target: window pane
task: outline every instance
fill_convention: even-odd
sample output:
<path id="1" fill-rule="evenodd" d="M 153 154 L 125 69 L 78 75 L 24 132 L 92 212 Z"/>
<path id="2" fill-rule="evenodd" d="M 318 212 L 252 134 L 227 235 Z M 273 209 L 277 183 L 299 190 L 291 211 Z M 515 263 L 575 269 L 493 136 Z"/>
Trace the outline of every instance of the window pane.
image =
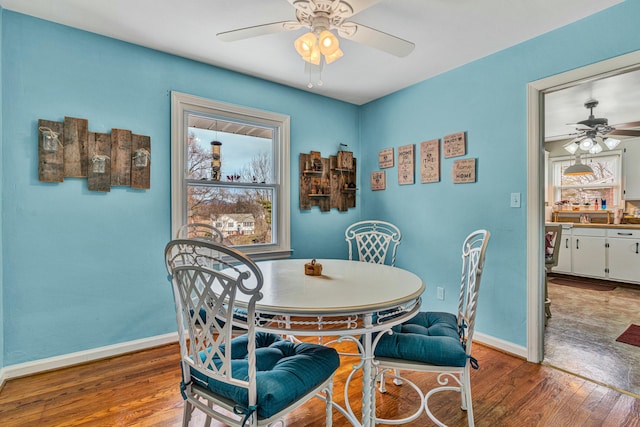
<path id="1" fill-rule="evenodd" d="M 269 244 L 273 243 L 272 233 L 273 215 L 272 208 L 274 188 L 238 188 L 204 185 L 191 185 L 187 186 L 188 202 L 188 221 L 192 222 L 212 224 L 222 232 L 225 238 L 225 243 L 235 246 L 240 245 Z"/>
<path id="2" fill-rule="evenodd" d="M 213 180 L 221 182 L 268 183 L 274 183 L 273 148 L 273 130 L 265 127 L 251 126 L 192 115 L 189 115 L 187 165 L 188 169 L 187 174 L 187 179 L 198 179 Z M 239 133 L 227 132 L 221 129 L 229 129 Z M 195 127 L 190 124 L 207 127 L 208 128 Z M 256 135 L 242 134 L 248 132 Z"/>

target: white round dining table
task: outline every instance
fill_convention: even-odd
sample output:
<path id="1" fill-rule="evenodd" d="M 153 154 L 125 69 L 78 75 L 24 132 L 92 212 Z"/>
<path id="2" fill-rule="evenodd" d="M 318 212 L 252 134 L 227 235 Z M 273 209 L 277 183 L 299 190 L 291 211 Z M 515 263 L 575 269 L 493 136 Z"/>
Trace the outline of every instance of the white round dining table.
<path id="1" fill-rule="evenodd" d="M 415 316 L 420 308 L 421 296 L 425 289 L 423 281 L 415 274 L 403 269 L 380 264 L 334 259 L 317 259 L 316 264 L 322 265 L 322 274 L 318 276 L 305 275 L 305 266 L 310 260 L 288 259 L 257 262 L 265 280 L 261 290 L 262 298 L 256 302 L 256 329 L 281 334 L 301 336 L 328 336 L 353 337 L 360 350 L 361 362 L 355 369 L 363 368 L 362 407 L 362 418 L 357 420 L 347 401 L 346 410 L 337 406 L 354 426 L 374 426 L 375 410 L 375 373 L 373 355 L 374 346 L 373 333 L 385 331 Z"/>

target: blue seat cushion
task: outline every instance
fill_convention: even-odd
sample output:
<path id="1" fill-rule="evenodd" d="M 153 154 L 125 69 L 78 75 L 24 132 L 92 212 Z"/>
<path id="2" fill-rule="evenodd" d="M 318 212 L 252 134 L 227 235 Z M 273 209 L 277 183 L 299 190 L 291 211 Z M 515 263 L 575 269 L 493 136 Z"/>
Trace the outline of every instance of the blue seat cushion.
<path id="1" fill-rule="evenodd" d="M 257 332 L 256 337 L 256 370 L 258 417 L 269 418 L 296 401 L 330 377 L 340 365 L 339 356 L 335 349 L 311 343 L 295 343 L 282 339 L 279 335 Z M 191 375 L 195 383 L 205 387 L 210 391 L 246 407 L 248 406 L 248 394 L 246 389 L 210 378 L 192 368 Z M 246 334 L 233 339 L 231 343 L 232 376 L 237 379 L 248 381 L 248 356 L 247 347 L 248 339 Z M 214 359 L 214 364 L 219 367 L 222 362 L 218 359 Z M 202 361 L 205 357 L 201 352 Z"/>
<path id="2" fill-rule="evenodd" d="M 450 366 L 461 367 L 465 366 L 467 357 L 459 336 L 456 316 L 450 313 L 434 312 L 421 312 L 413 318 L 403 324 L 392 327 L 393 335 L 385 334 L 380 340 L 375 350 L 375 356 L 416 361 L 441 366 Z"/>

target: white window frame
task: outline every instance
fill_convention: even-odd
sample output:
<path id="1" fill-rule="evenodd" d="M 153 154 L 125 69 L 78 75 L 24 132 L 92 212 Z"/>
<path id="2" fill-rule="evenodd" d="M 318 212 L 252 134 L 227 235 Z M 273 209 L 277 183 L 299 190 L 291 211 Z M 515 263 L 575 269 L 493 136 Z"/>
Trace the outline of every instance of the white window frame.
<path id="1" fill-rule="evenodd" d="M 228 104 L 174 91 L 171 94 L 171 172 L 172 236 L 176 236 L 177 231 L 187 220 L 187 179 L 185 171 L 188 133 L 187 116 L 192 113 L 199 113 L 224 117 L 231 121 L 237 120 L 260 124 L 277 129 L 274 138 L 273 156 L 274 160 L 274 181 L 277 189 L 274 195 L 272 232 L 275 241 L 271 244 L 239 247 L 253 259 L 264 259 L 283 258 L 291 256 L 290 230 L 290 116 Z"/>

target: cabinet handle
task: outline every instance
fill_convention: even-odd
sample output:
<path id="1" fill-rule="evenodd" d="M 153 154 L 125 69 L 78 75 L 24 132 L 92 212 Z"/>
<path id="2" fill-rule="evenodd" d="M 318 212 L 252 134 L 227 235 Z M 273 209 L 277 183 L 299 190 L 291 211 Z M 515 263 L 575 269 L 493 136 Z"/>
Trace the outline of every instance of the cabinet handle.
<path id="1" fill-rule="evenodd" d="M 639 252 L 639 247 L 640 243 L 637 242 L 636 245 L 636 254 L 640 253 Z"/>
<path id="2" fill-rule="evenodd" d="M 579 239 L 576 239 L 576 248 L 578 251 L 579 247 Z"/>
<path id="3" fill-rule="evenodd" d="M 633 236 L 633 233 L 624 233 L 618 232 L 617 234 L 621 236 Z"/>
<path id="4" fill-rule="evenodd" d="M 566 249 L 569 249 L 569 244 L 568 246 L 569 239 L 567 238 L 566 237 L 565 244 Z"/>

